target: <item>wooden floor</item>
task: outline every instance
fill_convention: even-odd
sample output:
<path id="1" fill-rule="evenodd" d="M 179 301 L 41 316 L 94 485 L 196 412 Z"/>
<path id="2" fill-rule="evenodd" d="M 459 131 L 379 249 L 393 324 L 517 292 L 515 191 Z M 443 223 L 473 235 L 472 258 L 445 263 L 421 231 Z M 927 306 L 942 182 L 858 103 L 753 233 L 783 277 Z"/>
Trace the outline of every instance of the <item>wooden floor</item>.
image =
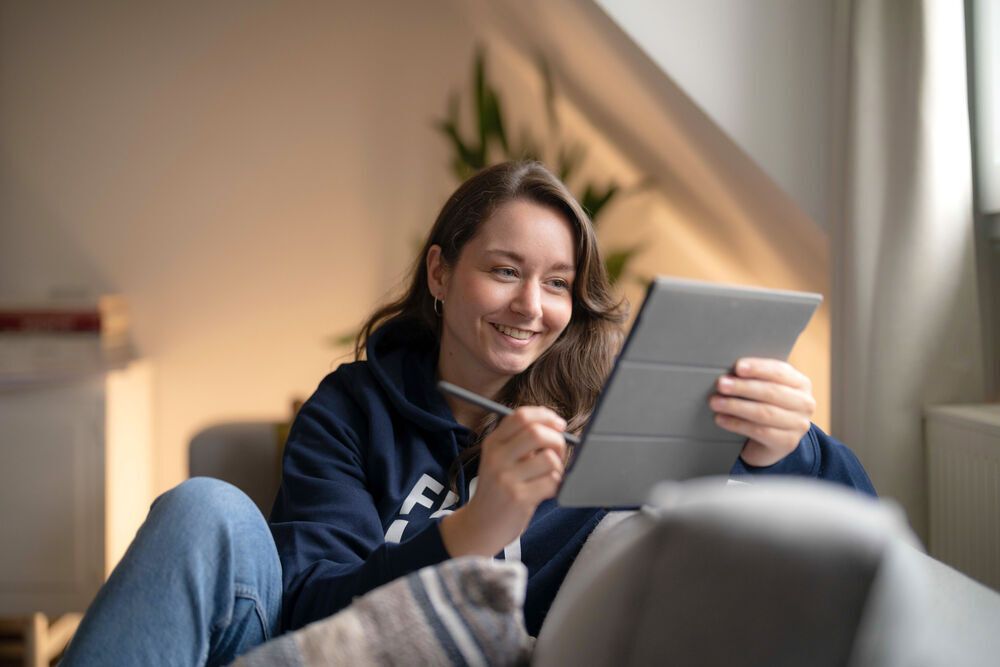
<path id="1" fill-rule="evenodd" d="M 8 618 L 0 619 L 0 667 L 48 667 L 58 660 L 80 622 L 81 614 L 68 614 L 51 621 L 43 614 L 38 613 L 26 618 Z"/>

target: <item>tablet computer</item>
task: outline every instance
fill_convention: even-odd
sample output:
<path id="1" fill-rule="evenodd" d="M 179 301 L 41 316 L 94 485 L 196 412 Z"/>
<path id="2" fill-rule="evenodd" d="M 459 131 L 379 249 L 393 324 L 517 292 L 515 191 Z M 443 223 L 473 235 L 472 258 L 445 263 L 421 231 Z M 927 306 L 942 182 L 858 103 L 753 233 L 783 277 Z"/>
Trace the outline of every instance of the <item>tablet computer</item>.
<path id="1" fill-rule="evenodd" d="M 732 372 L 733 363 L 741 357 L 766 357 L 786 360 L 793 346 L 823 298 L 819 294 L 658 277 L 651 284 L 630 333 L 599 398 L 598 403 L 569 464 L 556 499 L 561 506 L 635 507 L 646 502 L 650 489 L 659 481 L 728 475 L 746 439 L 716 426 L 708 401 L 719 375 Z"/>

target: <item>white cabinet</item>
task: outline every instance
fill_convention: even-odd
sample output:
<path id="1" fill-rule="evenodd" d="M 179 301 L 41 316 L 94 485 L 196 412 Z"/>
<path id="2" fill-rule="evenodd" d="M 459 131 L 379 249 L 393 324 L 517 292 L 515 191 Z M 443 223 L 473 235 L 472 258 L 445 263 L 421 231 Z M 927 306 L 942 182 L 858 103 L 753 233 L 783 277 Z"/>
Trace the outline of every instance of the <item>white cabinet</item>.
<path id="1" fill-rule="evenodd" d="M 139 362 L 124 369 L 32 383 L 0 384 L 0 523 L 4 540 L 0 543 L 0 617 L 24 617 L 39 612 L 52 616 L 84 611 L 118 559 L 149 507 L 151 483 L 149 400 L 152 373 L 148 364 Z"/>

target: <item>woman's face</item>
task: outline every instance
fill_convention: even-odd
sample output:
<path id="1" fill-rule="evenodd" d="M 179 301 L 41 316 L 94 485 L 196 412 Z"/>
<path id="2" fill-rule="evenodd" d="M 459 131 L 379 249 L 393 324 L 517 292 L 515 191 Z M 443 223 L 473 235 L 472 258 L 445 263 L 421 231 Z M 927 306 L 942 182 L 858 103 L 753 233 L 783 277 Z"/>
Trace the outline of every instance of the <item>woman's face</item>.
<path id="1" fill-rule="evenodd" d="M 442 301 L 442 330 L 439 369 L 442 378 L 492 397 L 509 378 L 525 370 L 551 346 L 569 323 L 572 313 L 572 286 L 575 275 L 574 237 L 570 225 L 563 215 L 555 209 L 526 200 L 516 200 L 500 207 L 463 248 L 454 267 L 446 267 L 441 263 L 440 248 L 433 245 L 426 260 L 431 293 Z"/>

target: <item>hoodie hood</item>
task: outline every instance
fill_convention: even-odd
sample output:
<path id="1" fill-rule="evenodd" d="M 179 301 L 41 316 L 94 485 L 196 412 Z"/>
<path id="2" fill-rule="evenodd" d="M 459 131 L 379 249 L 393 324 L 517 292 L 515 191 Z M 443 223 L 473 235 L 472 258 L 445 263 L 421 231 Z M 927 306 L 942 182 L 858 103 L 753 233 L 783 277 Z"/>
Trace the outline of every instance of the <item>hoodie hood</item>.
<path id="1" fill-rule="evenodd" d="M 411 320 L 390 320 L 372 333 L 365 347 L 369 368 L 395 408 L 409 421 L 426 430 L 439 431 L 463 429 L 455 420 L 442 394 L 436 389 L 436 378 L 439 344 L 435 336 L 422 322 Z"/>

